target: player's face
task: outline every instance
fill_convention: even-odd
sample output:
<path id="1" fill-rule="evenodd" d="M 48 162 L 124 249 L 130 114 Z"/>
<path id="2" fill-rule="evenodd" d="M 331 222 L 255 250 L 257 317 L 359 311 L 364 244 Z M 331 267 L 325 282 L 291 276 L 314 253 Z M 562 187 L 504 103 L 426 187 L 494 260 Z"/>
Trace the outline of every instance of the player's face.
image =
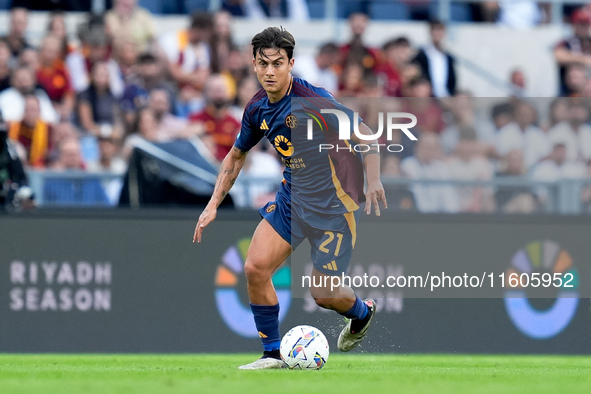
<path id="1" fill-rule="evenodd" d="M 282 96 L 287 91 L 291 76 L 291 71 L 293 67 L 294 59 L 289 60 L 286 51 L 282 49 L 278 52 L 277 49 L 270 48 L 263 50 L 264 57 L 258 52 L 253 60 L 254 70 L 256 74 L 258 81 L 268 94 L 279 94 Z"/>

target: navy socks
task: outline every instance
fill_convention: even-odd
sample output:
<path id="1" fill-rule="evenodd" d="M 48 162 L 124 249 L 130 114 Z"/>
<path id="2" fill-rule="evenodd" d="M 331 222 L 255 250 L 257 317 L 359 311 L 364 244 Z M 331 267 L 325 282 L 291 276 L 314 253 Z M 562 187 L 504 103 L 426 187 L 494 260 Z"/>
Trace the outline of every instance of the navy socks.
<path id="1" fill-rule="evenodd" d="M 279 304 L 273 305 L 271 306 L 250 304 L 254 317 L 255 324 L 260 337 L 262 341 L 265 353 L 279 350 L 281 340 L 279 328 Z"/>
<path id="2" fill-rule="evenodd" d="M 346 312 L 340 314 L 347 318 L 352 319 L 356 319 L 363 320 L 367 315 L 369 311 L 369 307 L 357 296 L 355 302 L 351 309 Z"/>

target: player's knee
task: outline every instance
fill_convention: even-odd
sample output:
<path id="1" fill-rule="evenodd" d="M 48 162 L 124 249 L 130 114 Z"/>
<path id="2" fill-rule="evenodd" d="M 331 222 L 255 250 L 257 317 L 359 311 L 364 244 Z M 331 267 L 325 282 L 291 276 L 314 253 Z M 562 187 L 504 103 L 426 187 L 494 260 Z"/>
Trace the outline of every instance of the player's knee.
<path id="1" fill-rule="evenodd" d="M 244 267 L 245 275 L 249 283 L 255 283 L 267 280 L 271 276 L 269 271 L 255 261 L 247 260 Z"/>
<path id="2" fill-rule="evenodd" d="M 317 287 L 312 287 L 310 290 L 310 294 L 318 306 L 322 308 L 329 309 L 332 304 L 332 298 L 328 289 Z"/>

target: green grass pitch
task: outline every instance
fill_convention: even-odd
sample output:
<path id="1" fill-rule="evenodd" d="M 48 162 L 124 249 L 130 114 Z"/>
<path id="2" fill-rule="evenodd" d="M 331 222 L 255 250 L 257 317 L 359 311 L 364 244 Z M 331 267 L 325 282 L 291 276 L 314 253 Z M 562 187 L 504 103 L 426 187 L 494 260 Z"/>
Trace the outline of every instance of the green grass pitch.
<path id="1" fill-rule="evenodd" d="M 400 355 L 332 354 L 323 370 L 317 371 L 274 370 L 270 371 L 239 371 L 236 366 L 252 361 L 257 355 L 24 355 L 2 354 L 0 358 L 0 393 L 214 393 L 218 394 L 233 393 L 247 394 L 252 393 L 357 393 L 366 394 L 389 393 L 505 393 L 591 393 L 591 357 L 573 356 L 483 356 L 459 355 Z"/>

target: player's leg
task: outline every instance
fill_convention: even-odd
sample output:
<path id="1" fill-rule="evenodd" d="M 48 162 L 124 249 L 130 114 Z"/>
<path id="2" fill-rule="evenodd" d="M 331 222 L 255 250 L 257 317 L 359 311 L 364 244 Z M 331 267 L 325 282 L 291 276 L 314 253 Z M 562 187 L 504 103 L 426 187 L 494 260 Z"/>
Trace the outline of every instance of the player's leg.
<path id="1" fill-rule="evenodd" d="M 326 284 L 326 286 L 311 288 L 311 295 L 320 307 L 333 310 L 349 319 L 348 323 L 339 336 L 338 346 L 341 351 L 350 351 L 362 341 L 377 310 L 375 301 L 371 300 L 362 301 L 351 288 L 343 285 L 333 287 L 334 282 L 331 278 L 347 272 L 349 264 L 356 241 L 356 232 L 357 214 L 351 212 L 343 215 L 336 215 L 330 219 L 330 227 L 339 231 L 331 231 L 313 230 L 309 237 L 312 247 L 311 255 L 314 266 L 312 274 L 317 283 Z"/>
<path id="2" fill-rule="evenodd" d="M 249 248 L 245 265 L 245 273 L 247 280 L 247 285 L 250 302 L 256 326 L 262 341 L 264 350 L 263 357 L 255 362 L 239 367 L 243 369 L 266 369 L 283 368 L 284 364 L 279 353 L 280 338 L 279 323 L 279 308 L 278 299 L 272 281 L 272 276 L 275 272 L 291 253 L 291 246 L 271 225 L 267 220 L 263 219 L 259 224 L 254 234 Z"/>
<path id="3" fill-rule="evenodd" d="M 377 310 L 377 305 L 375 301 L 371 299 L 361 300 L 350 287 L 342 285 L 332 288 L 330 284 L 337 283 L 332 281 L 333 275 L 328 275 L 315 269 L 312 270 L 313 283 L 325 283 L 329 286 L 321 287 L 311 287 L 311 294 L 318 306 L 335 311 L 341 315 L 349 319 L 347 324 L 342 330 L 339 336 L 337 345 L 340 351 L 349 351 L 358 346 L 365 337 Z"/>

